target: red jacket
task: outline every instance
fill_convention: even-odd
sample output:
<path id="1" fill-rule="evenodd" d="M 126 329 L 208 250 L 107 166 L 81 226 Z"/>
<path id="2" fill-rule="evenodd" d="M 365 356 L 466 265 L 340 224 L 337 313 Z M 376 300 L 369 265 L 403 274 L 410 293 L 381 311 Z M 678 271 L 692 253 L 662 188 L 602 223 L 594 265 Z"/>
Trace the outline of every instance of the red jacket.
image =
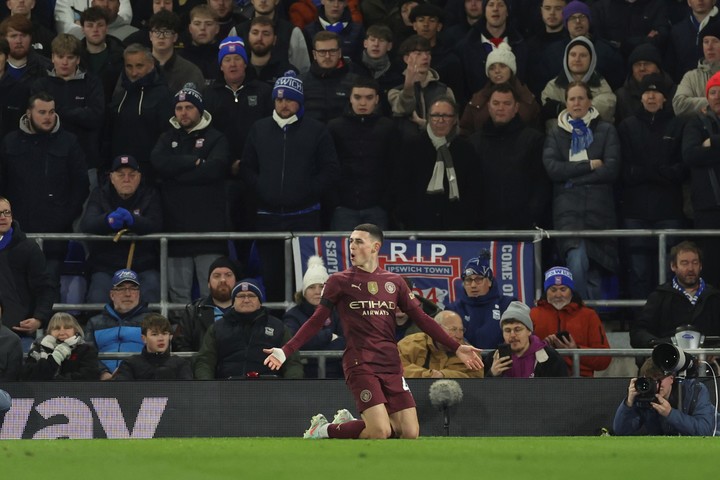
<path id="1" fill-rule="evenodd" d="M 534 334 L 543 339 L 560 331 L 567 331 L 572 336 L 579 348 L 609 348 L 605 331 L 600 319 L 593 309 L 572 302 L 559 311 L 545 300 L 539 300 L 537 306 L 531 310 L 530 316 L 534 324 Z M 581 356 L 580 373 L 582 377 L 592 377 L 595 371 L 605 370 L 613 359 L 608 356 L 600 357 Z M 572 357 L 564 357 L 568 367 L 572 367 Z"/>

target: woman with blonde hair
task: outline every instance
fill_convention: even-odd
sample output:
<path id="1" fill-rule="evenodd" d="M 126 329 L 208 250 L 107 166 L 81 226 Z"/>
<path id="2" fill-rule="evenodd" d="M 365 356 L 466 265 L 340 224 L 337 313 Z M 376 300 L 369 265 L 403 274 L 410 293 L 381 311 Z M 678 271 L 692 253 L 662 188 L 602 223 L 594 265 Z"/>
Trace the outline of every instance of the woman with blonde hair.
<path id="1" fill-rule="evenodd" d="M 63 312 L 58 312 L 51 317 L 47 329 L 48 334 L 40 340 L 36 340 L 29 351 L 22 373 L 22 379 L 32 381 L 69 380 L 99 380 L 98 353 L 94 346 L 84 342 L 84 332 L 74 316 Z"/>

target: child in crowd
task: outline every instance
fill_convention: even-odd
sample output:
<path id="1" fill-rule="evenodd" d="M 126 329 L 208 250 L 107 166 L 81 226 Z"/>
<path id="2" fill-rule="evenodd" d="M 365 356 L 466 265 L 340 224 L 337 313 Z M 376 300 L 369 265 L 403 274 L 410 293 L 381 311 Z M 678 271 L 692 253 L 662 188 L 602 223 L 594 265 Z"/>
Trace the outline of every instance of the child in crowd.
<path id="1" fill-rule="evenodd" d="M 99 380 L 98 353 L 94 346 L 84 342 L 84 332 L 75 317 L 67 313 L 59 312 L 51 317 L 47 328 L 48 334 L 40 340 L 36 340 L 30 348 L 22 374 L 22 379 L 33 381 L 64 380 Z"/>
<path id="2" fill-rule="evenodd" d="M 160 314 L 153 313 L 146 316 L 141 325 L 142 340 L 145 345 L 141 353 L 122 361 L 115 376 L 115 380 L 193 380 L 190 363 L 187 359 L 169 354 L 172 336 L 170 322 Z"/>

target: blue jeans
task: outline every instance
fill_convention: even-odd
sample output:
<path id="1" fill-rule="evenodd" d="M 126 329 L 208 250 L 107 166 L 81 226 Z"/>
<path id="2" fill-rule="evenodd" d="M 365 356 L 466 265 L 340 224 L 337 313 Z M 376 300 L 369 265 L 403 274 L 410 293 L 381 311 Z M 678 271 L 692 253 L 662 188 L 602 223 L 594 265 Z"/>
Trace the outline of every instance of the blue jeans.
<path id="1" fill-rule="evenodd" d="M 658 276 L 659 272 L 657 238 L 653 237 L 625 237 L 622 241 L 625 246 L 627 255 L 627 291 L 631 299 L 646 299 L 658 284 Z M 678 219 L 653 221 L 637 219 L 623 219 L 623 228 L 630 229 L 679 229 L 685 227 L 683 220 Z M 667 247 L 670 248 L 678 240 L 668 237 Z M 668 271 L 671 279 L 672 274 L 669 270 L 669 262 L 665 267 Z"/>
<path id="2" fill-rule="evenodd" d="M 597 265 L 593 265 L 588 256 L 585 240 L 580 240 L 579 247 L 568 250 L 566 259 L 567 265 L 573 275 L 574 291 L 578 293 L 583 300 L 595 300 L 602 299 L 602 276 L 600 270 Z"/>

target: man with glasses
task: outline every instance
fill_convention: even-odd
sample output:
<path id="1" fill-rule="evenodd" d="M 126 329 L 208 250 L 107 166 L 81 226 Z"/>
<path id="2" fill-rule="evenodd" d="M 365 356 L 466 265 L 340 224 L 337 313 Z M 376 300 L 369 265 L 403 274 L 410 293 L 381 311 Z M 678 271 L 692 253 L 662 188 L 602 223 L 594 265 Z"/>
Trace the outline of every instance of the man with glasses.
<path id="1" fill-rule="evenodd" d="M 341 116 L 347 105 L 350 95 L 350 91 L 357 77 L 351 70 L 351 65 L 344 60 L 342 56 L 340 39 L 337 33 L 323 30 L 316 34 L 313 43 L 313 61 L 309 71 L 301 76 L 304 85 L 305 107 L 307 116 L 327 124 L 331 120 Z"/>
<path id="2" fill-rule="evenodd" d="M 2 324 L 20 337 L 25 347 L 29 349 L 37 329 L 46 326 L 52 313 L 53 300 L 57 295 L 57 285 L 52 283 L 46 271 L 45 257 L 35 240 L 28 239 L 13 217 L 11 204 L 6 198 L 0 197 L 0 281 Z M 17 339 L 7 330 L 0 336 L 6 339 L 0 343 L 12 341 L 13 345 Z M 7 366 L 0 365 L 0 370 Z M 5 360 L 0 360 L 1 365 Z"/>
<path id="3" fill-rule="evenodd" d="M 403 137 L 400 148 L 403 153 L 396 161 L 396 172 L 402 172 L 402 180 L 398 181 L 393 193 L 396 197 L 396 217 L 405 230 L 463 230 L 476 228 L 477 196 L 476 182 L 480 175 L 476 156 L 469 142 L 457 134 L 458 128 L 457 106 L 451 98 L 442 97 L 437 99 L 430 105 L 427 124 L 417 133 Z"/>
<path id="4" fill-rule="evenodd" d="M 275 372 L 262 363 L 267 355 L 262 350 L 279 347 L 291 338 L 291 334 L 281 320 L 269 314 L 268 310 L 263 306 L 264 296 L 259 284 L 253 279 L 247 278 L 237 283 L 231 291 L 232 308 L 208 328 L 197 356 L 194 370 L 195 378 L 201 380 L 255 378 L 259 376 L 276 376 Z M 303 378 L 303 367 L 297 354 L 290 356 L 278 373 L 284 378 Z"/>
<path id="5" fill-rule="evenodd" d="M 179 91 L 186 83 L 191 82 L 203 89 L 205 82 L 203 74 L 195 64 L 175 53 L 175 46 L 180 28 L 180 19 L 175 13 L 163 10 L 152 16 L 149 21 L 150 35 L 153 56 L 157 62 L 159 69 L 162 73 L 171 92 Z"/>
<path id="6" fill-rule="evenodd" d="M 495 349 L 498 344 L 503 342 L 503 336 L 500 326 L 500 320 L 502 315 L 515 298 L 503 295 L 494 279 L 489 252 L 485 251 L 479 256 L 471 259 L 466 265 L 461 275 L 463 291 L 459 294 L 459 298 L 446 309 L 457 312 L 463 319 L 463 323 L 466 329 L 466 338 L 471 345 L 484 349 Z"/>
<path id="7" fill-rule="evenodd" d="M 106 304 L 101 313 L 89 319 L 85 327 L 85 341 L 95 346 L 99 353 L 122 352 L 141 352 L 143 347 L 141 328 L 142 321 L 149 312 L 146 303 L 141 303 L 140 286 L 140 279 L 135 271 L 127 269 L 123 269 L 115 272 L 112 279 L 112 287 L 110 291 L 110 302 Z M 104 360 L 99 362 L 100 372 L 100 380 L 111 380 L 120 362 L 116 360 Z"/>
<path id="8" fill-rule="evenodd" d="M 140 166 L 135 158 L 129 155 L 120 155 L 113 160 L 109 181 L 94 189 L 91 194 L 79 226 L 81 232 L 99 235 L 115 235 L 120 231 L 125 229 L 135 234 L 148 234 L 160 232 L 162 228 L 162 214 L 159 195 L 154 187 L 142 181 Z M 88 262 L 91 276 L 86 299 L 88 303 L 106 303 L 113 273 L 119 268 L 126 264 L 132 248 L 134 250 L 132 261 L 134 270 L 139 274 L 142 298 L 148 302 L 160 302 L 160 295 L 157 242 L 105 242 L 88 242 L 89 254 Z"/>
<path id="9" fill-rule="evenodd" d="M 336 33 L 339 38 L 339 45 L 342 51 L 342 56 L 348 57 L 355 62 L 360 62 L 363 49 L 364 29 L 362 24 L 354 22 L 347 4 L 347 0 L 321 0 L 321 5 L 318 11 L 318 18 L 313 22 L 305 26 L 304 30 L 309 46 L 315 47 L 315 38 L 318 33 L 322 31 L 326 31 Z"/>
<path id="10" fill-rule="evenodd" d="M 433 340 L 427 333 L 421 332 L 406 336 L 398 342 L 398 348 L 404 371 L 404 377 L 409 378 L 482 378 L 484 374 L 483 370 L 471 370 L 446 346 Z M 460 316 L 454 312 L 446 310 L 440 312 L 434 317 L 436 322 L 453 338 L 461 345 L 468 343 L 463 338 L 465 330 Z"/>
<path id="11" fill-rule="evenodd" d="M 501 356 L 499 348 L 495 350 L 490 361 L 485 361 L 486 374 L 493 377 L 529 378 L 542 377 L 568 377 L 568 368 L 560 355 L 544 341 L 533 334 L 533 324 L 530 317 L 530 307 L 519 301 L 512 301 L 502 315 L 500 323 L 504 342 L 510 347 L 511 356 Z"/>

